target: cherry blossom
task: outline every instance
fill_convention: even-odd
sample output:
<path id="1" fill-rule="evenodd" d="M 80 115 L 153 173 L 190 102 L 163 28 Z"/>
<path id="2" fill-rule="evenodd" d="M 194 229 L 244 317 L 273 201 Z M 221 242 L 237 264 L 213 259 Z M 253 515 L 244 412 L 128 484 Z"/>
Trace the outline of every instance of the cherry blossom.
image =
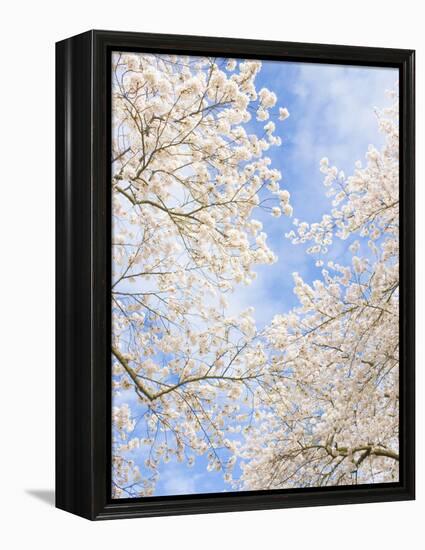
<path id="1" fill-rule="evenodd" d="M 242 479 L 235 482 L 235 487 L 266 489 L 386 482 L 398 481 L 399 447 L 399 186 L 398 97 L 393 107 L 378 115 L 378 122 L 386 143 L 380 151 L 370 145 L 364 167 L 358 162 L 353 175 L 347 178 L 325 158 L 321 160 L 321 170 L 325 176 L 324 184 L 333 200 L 333 210 L 316 223 L 296 222 L 297 230 L 287 234 L 294 244 L 313 243 L 307 251 L 317 257 L 320 266 L 335 239 L 347 240 L 358 237 L 348 248 L 353 257 L 349 266 L 328 261 L 320 279 L 308 285 L 298 273 L 294 274 L 295 292 L 301 305 L 287 314 L 276 316 L 268 329 L 269 346 L 278 354 L 275 367 L 280 363 L 282 374 L 286 374 L 275 389 L 274 397 L 258 409 L 261 419 L 246 435 L 245 442 L 236 451 L 244 462 Z"/>
<path id="2" fill-rule="evenodd" d="M 398 472 L 399 223 L 398 98 L 394 96 L 394 106 L 376 115 L 386 143 L 380 150 L 370 145 L 363 165 L 359 162 L 349 178 L 326 158 L 319 162 L 331 208 L 318 222 L 294 220 L 290 192 L 282 186 L 282 175 L 266 152 L 283 144 L 275 129 L 290 115 L 273 90 L 256 87 L 256 78 L 261 69 L 261 61 L 114 52 L 112 72 L 112 376 L 113 402 L 112 497 L 119 498 L 154 495 L 161 465 L 175 459 L 191 469 L 199 456 L 207 456 L 207 471 L 221 472 L 230 490 L 308 487 L 397 481 Z M 256 266 L 274 264 L 278 258 L 268 243 L 266 229 L 256 217 L 260 209 L 294 228 L 285 235 L 294 245 L 305 246 L 313 264 L 322 268 L 320 279 L 309 283 L 298 273 L 292 274 L 299 307 L 275 316 L 264 329 L 258 330 L 253 307 L 232 316 L 227 299 L 239 286 L 250 285 L 257 276 Z M 326 258 L 336 240 L 347 243 L 347 252 L 341 264 Z M 243 475 L 234 474 L 237 463 Z"/>
<path id="3" fill-rule="evenodd" d="M 281 173 L 272 167 L 266 151 L 281 144 L 280 138 L 274 135 L 278 112 L 271 111 L 277 103 L 276 94 L 266 88 L 256 91 L 255 78 L 261 67 L 261 62 L 127 53 L 113 53 L 113 156 L 112 165 L 113 243 L 112 308 L 113 330 L 112 354 L 113 388 L 113 497 L 123 497 L 153 494 L 158 476 L 158 464 L 173 457 L 192 466 L 197 455 L 208 454 L 209 469 L 227 472 L 233 463 L 233 442 L 226 440 L 224 427 L 237 423 L 243 401 L 249 401 L 256 385 L 266 375 L 268 360 L 250 308 L 237 317 L 227 315 L 226 296 L 238 285 L 249 285 L 256 276 L 254 265 L 275 263 L 277 257 L 267 244 L 267 236 L 254 214 L 259 207 L 275 216 L 289 213 L 289 194 L 280 188 Z M 260 135 L 247 131 L 245 126 L 252 116 L 269 121 Z M 142 451 L 148 457 L 141 471 L 136 465 L 135 454 Z M 134 431 L 141 421 L 146 428 L 145 437 L 135 440 Z M 119 404 L 129 393 L 133 396 L 128 403 Z"/>

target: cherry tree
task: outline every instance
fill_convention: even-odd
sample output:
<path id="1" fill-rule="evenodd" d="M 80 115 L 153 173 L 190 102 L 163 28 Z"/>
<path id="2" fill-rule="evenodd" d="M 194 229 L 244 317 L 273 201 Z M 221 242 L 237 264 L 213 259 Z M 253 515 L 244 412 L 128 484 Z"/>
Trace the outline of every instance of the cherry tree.
<path id="1" fill-rule="evenodd" d="M 288 117 L 286 108 L 276 106 L 277 96 L 266 88 L 256 89 L 255 80 L 262 64 L 258 61 L 242 61 L 182 56 L 114 53 L 112 70 L 113 134 L 112 146 L 113 266 L 112 284 L 113 432 L 113 497 L 152 495 L 157 481 L 159 464 L 173 458 L 192 466 L 197 455 L 208 455 L 208 469 L 222 471 L 228 480 L 236 459 L 234 442 L 225 436 L 228 428 L 245 422 L 244 406 L 253 408 L 259 389 L 267 394 L 281 374 L 274 370 L 250 308 L 237 316 L 228 315 L 226 297 L 238 285 L 249 285 L 255 277 L 254 265 L 275 263 L 276 257 L 267 244 L 267 236 L 253 214 L 258 207 L 275 216 L 292 216 L 289 193 L 278 185 L 282 174 L 272 167 L 266 150 L 282 143 L 275 134 L 276 124 Z M 259 132 L 247 131 L 247 124 L 254 116 Z M 146 457 L 142 469 L 134 456 L 138 453 Z M 140 426 L 145 426 L 143 437 L 136 435 Z"/>
<path id="2" fill-rule="evenodd" d="M 321 162 L 321 171 L 325 174 L 324 184 L 332 201 L 332 210 L 316 223 L 294 221 L 296 227 L 286 235 L 296 245 L 308 245 L 307 252 L 316 257 L 317 266 L 323 266 L 321 279 L 308 285 L 299 274 L 294 273 L 295 291 L 301 305 L 288 313 L 275 316 L 267 330 L 268 352 L 274 354 L 273 365 L 282 375 L 266 402 L 259 398 L 257 406 L 258 421 L 247 430 L 244 442 L 237 447 L 236 454 L 243 462 L 241 479 L 234 482 L 236 488 L 267 489 L 398 481 L 399 443 L 399 165 L 398 98 L 393 93 L 394 107 L 377 114 L 379 126 L 385 137 L 385 143 L 380 151 L 370 145 L 364 167 L 358 161 L 353 176 L 347 177 L 324 158 Z M 325 259 L 335 240 L 346 242 L 350 262 L 337 262 Z"/>

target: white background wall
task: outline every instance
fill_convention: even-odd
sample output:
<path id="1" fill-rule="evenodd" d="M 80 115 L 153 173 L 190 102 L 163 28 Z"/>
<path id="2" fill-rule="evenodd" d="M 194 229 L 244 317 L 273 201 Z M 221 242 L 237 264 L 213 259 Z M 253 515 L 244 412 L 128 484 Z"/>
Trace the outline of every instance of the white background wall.
<path id="1" fill-rule="evenodd" d="M 1 538 L 7 538 L 2 548 L 40 548 L 49 549 L 138 547 L 146 549 L 280 548 L 357 549 L 419 547 L 423 538 L 424 488 L 424 421 L 425 386 L 422 365 L 424 354 L 424 292 L 421 283 L 425 274 L 423 244 L 425 224 L 423 179 L 424 175 L 424 32 L 419 1 L 323 0 L 305 1 L 263 0 L 258 2 L 221 0 L 202 1 L 166 0 L 110 0 L 26 1 L 10 0 L 2 4 L 1 31 L 0 171 L 1 277 L 0 291 L 1 385 L 0 478 Z M 418 249 L 417 272 L 419 281 L 417 294 L 418 376 L 418 498 L 416 502 L 393 503 L 102 522 L 92 523 L 57 510 L 51 504 L 54 479 L 54 42 L 90 28 L 237 37 L 417 49 L 417 158 Z"/>

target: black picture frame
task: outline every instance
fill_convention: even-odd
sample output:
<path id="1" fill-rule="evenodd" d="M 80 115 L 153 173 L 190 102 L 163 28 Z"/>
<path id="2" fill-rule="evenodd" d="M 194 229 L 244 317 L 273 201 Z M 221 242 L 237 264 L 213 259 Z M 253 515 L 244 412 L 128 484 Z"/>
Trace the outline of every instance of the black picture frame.
<path id="1" fill-rule="evenodd" d="M 414 51 L 410 50 L 295 43 L 236 39 L 103 31 L 93 30 L 56 43 L 56 285 L 56 507 L 92 520 L 325 505 L 406 500 L 415 499 L 414 284 L 414 208 L 415 146 Z M 400 304 L 400 479 L 398 483 L 357 486 L 246 492 L 114 500 L 110 500 L 110 377 L 110 334 L 111 330 L 110 291 L 111 228 L 110 203 L 110 55 L 112 50 L 180 53 L 340 64 L 395 67 L 399 69 L 400 115 L 400 275 L 401 281 Z"/>

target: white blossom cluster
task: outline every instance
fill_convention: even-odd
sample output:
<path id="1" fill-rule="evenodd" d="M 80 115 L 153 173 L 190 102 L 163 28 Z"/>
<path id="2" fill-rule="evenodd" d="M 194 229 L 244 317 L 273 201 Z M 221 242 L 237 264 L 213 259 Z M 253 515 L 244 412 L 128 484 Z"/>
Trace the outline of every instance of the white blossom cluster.
<path id="1" fill-rule="evenodd" d="M 333 199 L 333 210 L 318 223 L 297 222 L 297 231 L 288 235 L 294 243 L 313 243 L 310 253 L 321 253 L 323 257 L 334 240 L 358 237 L 348 248 L 352 258 L 351 265 L 341 265 L 329 260 L 320 279 L 309 286 L 298 274 L 294 274 L 295 291 L 301 306 L 287 314 L 276 316 L 268 329 L 269 346 L 279 354 L 277 361 L 286 375 L 275 389 L 274 396 L 260 408 L 261 421 L 248 432 L 244 444 L 238 448 L 238 455 L 243 461 L 243 478 L 234 486 L 252 489 L 281 488 L 385 482 L 397 482 L 399 472 L 399 178 L 398 97 L 393 108 L 378 115 L 378 121 L 386 142 L 380 152 L 370 145 L 363 168 L 359 162 L 353 176 L 347 178 L 323 159 L 320 167 L 325 176 L 324 183 Z"/>
<path id="2" fill-rule="evenodd" d="M 153 494 L 158 476 L 158 465 L 173 458 L 192 466 L 197 455 L 207 454 L 210 470 L 221 470 L 228 478 L 235 461 L 233 442 L 225 437 L 226 429 L 242 422 L 241 403 L 249 403 L 259 379 L 267 376 L 268 360 L 250 308 L 237 317 L 227 315 L 226 294 L 241 284 L 249 285 L 256 276 L 253 266 L 274 263 L 276 259 L 260 222 L 253 217 L 255 208 L 261 208 L 275 217 L 292 214 L 289 193 L 280 187 L 281 175 L 266 154 L 270 147 L 282 145 L 274 130 L 289 114 L 286 108 L 273 109 L 278 101 L 273 91 L 263 88 L 257 93 L 255 79 L 261 67 L 261 62 L 141 54 L 113 53 L 113 157 L 112 161 L 113 253 L 112 307 L 113 329 L 112 366 L 114 403 L 128 395 L 136 396 L 113 410 L 113 496 L 117 498 Z M 268 121 L 259 135 L 247 132 L 246 126 L 253 114 L 258 121 Z M 135 455 L 143 453 L 147 458 L 141 471 L 136 466 Z M 140 425 L 145 427 L 144 438 L 135 438 L 134 433 Z"/>

